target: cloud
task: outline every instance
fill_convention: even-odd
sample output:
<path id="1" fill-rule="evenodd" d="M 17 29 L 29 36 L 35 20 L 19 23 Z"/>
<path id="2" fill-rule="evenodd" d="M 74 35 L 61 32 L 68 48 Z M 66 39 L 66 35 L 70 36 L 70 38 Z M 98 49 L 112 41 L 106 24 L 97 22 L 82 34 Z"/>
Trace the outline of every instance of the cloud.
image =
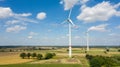
<path id="1" fill-rule="evenodd" d="M 6 22 L 6 25 L 11 25 L 16 24 L 20 22 L 19 20 L 10 20 Z"/>
<path id="2" fill-rule="evenodd" d="M 28 34 L 32 36 L 34 35 L 37 35 L 39 33 L 31 32 Z"/>
<path id="3" fill-rule="evenodd" d="M 120 16 L 120 11 L 118 11 L 117 13 L 116 11 L 116 16 Z"/>
<path id="4" fill-rule="evenodd" d="M 115 33 L 110 33 L 109 36 L 114 36 L 118 34 Z"/>
<path id="5" fill-rule="evenodd" d="M 64 10 L 68 10 L 72 8 L 79 0 L 63 0 L 59 3 L 62 4 L 64 4 Z"/>
<path id="6" fill-rule="evenodd" d="M 82 6 L 81 12 L 77 17 L 78 20 L 81 20 L 87 23 L 91 22 L 102 21 L 106 21 L 113 16 L 120 16 L 120 11 L 115 10 L 120 6 L 120 3 L 113 5 L 108 2 L 104 2 L 103 0 L 103 2 L 96 5 L 92 7 L 88 7 L 84 5 L 84 7 Z"/>
<path id="7" fill-rule="evenodd" d="M 80 2 L 82 5 L 88 2 L 90 0 L 80 0 Z"/>
<path id="8" fill-rule="evenodd" d="M 120 29 L 120 25 L 119 25 L 115 28 Z"/>
<path id="9" fill-rule="evenodd" d="M 17 25 L 21 26 L 19 25 L 26 26 L 27 26 L 27 23 L 22 20 L 15 20 L 17 19 L 13 20 L 15 19 L 6 21 L 4 27 L 6 27 L 6 29 L 11 28 L 9 27 L 13 27 Z"/>
<path id="10" fill-rule="evenodd" d="M 114 37 L 117 38 L 115 37 L 119 38 L 120 36 L 118 33 L 111 33 L 107 35 L 109 35 L 109 36 Z M 113 37 L 113 39 L 114 39 L 114 38 Z M 119 40 L 119 39 L 118 38 L 118 40 Z"/>
<path id="11" fill-rule="evenodd" d="M 0 18 L 7 18 L 11 16 L 13 16 L 13 14 L 12 10 L 8 7 L 4 8 L 5 7 L 0 7 Z"/>
<path id="12" fill-rule="evenodd" d="M 28 22 L 35 23 L 39 23 L 36 21 L 28 18 L 20 17 L 13 17 L 16 19 L 21 21 L 22 22 Z"/>
<path id="13" fill-rule="evenodd" d="M 14 16 L 16 16 L 27 17 L 33 15 L 30 13 L 23 13 L 21 14 L 14 14 Z"/>
<path id="14" fill-rule="evenodd" d="M 46 30 L 49 32 L 52 32 L 52 30 L 50 29 Z"/>
<path id="15" fill-rule="evenodd" d="M 26 27 L 24 26 L 16 25 L 12 27 L 8 27 L 6 30 L 6 32 L 18 32 L 24 30 L 26 30 Z"/>
<path id="16" fill-rule="evenodd" d="M 42 20 L 46 18 L 46 13 L 45 12 L 42 12 L 38 13 L 36 18 L 40 20 Z"/>
<path id="17" fill-rule="evenodd" d="M 33 14 L 29 13 L 14 13 L 11 8 L 7 7 L 0 7 L 0 19 L 4 19 L 9 18 L 16 19 L 22 22 L 26 21 L 24 22 L 30 22 L 37 23 L 37 21 L 27 18 Z"/>
<path id="18" fill-rule="evenodd" d="M 32 39 L 34 37 L 32 36 L 28 36 L 28 39 Z"/>
<path id="19" fill-rule="evenodd" d="M 106 30 L 106 26 L 107 28 L 108 24 L 100 24 L 102 25 L 94 26 L 91 27 L 87 30 L 90 31 L 94 31 L 105 32 L 109 30 Z"/>
<path id="20" fill-rule="evenodd" d="M 23 13 L 17 14 L 19 13 L 14 13 L 10 7 L 0 7 L 0 18 L 4 19 L 2 18 L 15 17 L 27 17 L 33 15 L 30 13 Z"/>
<path id="21" fill-rule="evenodd" d="M 60 3 L 60 4 L 64 4 L 64 10 L 68 10 L 75 6 L 75 5 L 79 4 L 80 5 L 81 4 L 82 5 L 89 1 L 90 0 L 61 0 Z"/>
<path id="22" fill-rule="evenodd" d="M 28 39 L 32 39 L 34 37 L 32 36 L 38 35 L 38 33 L 32 32 L 30 32 L 28 38 Z"/>
<path id="23" fill-rule="evenodd" d="M 0 7 L 0 20 L 4 20 L 5 19 L 4 23 L 5 21 L 5 25 L 3 26 L 7 27 L 6 30 L 6 32 L 18 32 L 22 30 L 25 30 L 27 25 L 27 22 L 38 23 L 37 21 L 27 18 L 33 14 L 31 13 L 17 13 L 13 12 L 11 8 L 9 7 Z M 16 26 L 16 24 L 17 24 L 17 25 Z M 21 25 L 22 25 L 22 26 L 21 27 Z"/>

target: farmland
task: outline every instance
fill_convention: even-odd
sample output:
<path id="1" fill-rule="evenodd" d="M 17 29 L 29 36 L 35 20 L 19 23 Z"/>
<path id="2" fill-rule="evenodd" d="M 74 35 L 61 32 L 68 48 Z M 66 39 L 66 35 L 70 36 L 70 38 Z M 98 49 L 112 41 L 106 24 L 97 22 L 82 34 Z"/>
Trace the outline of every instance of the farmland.
<path id="1" fill-rule="evenodd" d="M 57 67 L 81 67 L 79 66 L 84 67 L 89 67 L 89 62 L 86 58 L 86 56 L 85 58 L 86 54 L 92 55 L 94 56 L 98 55 L 105 56 L 109 56 L 109 57 L 111 56 L 120 55 L 120 51 L 119 53 L 118 50 L 120 48 L 109 48 L 110 50 L 109 52 L 105 53 L 105 48 L 91 48 L 89 49 L 91 50 L 86 53 L 84 48 L 73 48 L 72 51 L 73 55 L 72 53 L 72 58 L 70 58 L 68 57 L 68 53 L 67 48 L 63 47 L 63 48 L 50 49 L 38 50 L 40 49 L 36 50 L 37 49 L 33 50 L 29 50 L 13 51 L 9 52 L 9 51 L 4 52 L 0 52 L 0 67 L 17 67 L 15 66 L 20 67 L 18 66 L 23 67 L 32 67 L 32 66 L 36 67 L 40 66 L 38 67 L 47 67 L 49 66 L 54 67 L 58 66 Z M 22 59 L 19 55 L 23 52 L 28 53 L 33 53 L 33 52 L 42 54 L 43 56 L 44 57 L 46 53 L 50 53 L 51 52 L 56 54 L 57 55 L 52 58 L 47 60 L 43 59 L 42 60 L 32 59 L 32 57 L 29 58 L 31 59 L 24 58 L 26 59 Z"/>
<path id="2" fill-rule="evenodd" d="M 77 64 L 72 65 L 74 64 L 15 64 L 13 65 L 2 65 L 2 67 L 81 67 L 81 65 Z"/>

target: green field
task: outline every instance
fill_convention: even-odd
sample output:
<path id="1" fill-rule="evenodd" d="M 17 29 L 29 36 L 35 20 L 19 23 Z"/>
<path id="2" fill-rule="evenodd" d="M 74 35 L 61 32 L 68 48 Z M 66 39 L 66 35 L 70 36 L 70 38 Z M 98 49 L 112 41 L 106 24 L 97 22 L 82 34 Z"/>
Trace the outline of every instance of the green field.
<path id="1" fill-rule="evenodd" d="M 11 65 L 0 65 L 0 67 L 81 67 L 81 65 L 79 64 L 15 64 Z"/>
<path id="2" fill-rule="evenodd" d="M 105 49 L 103 48 L 91 48 L 89 52 L 85 53 L 85 49 L 81 48 L 73 48 L 72 51 L 73 55 L 72 53 L 72 58 L 70 58 L 68 57 L 68 53 L 67 48 L 58 48 L 60 49 L 50 50 L 30 50 L 26 51 L 12 52 L 0 52 L 0 67 L 89 67 L 90 65 L 89 66 L 89 61 L 87 60 L 85 56 L 86 56 L 86 54 L 94 55 L 94 56 L 98 55 L 105 56 L 111 56 L 120 55 L 120 51 L 119 53 L 118 50 L 120 48 L 110 48 L 110 51 L 106 53 L 104 53 Z M 45 59 L 41 60 L 32 59 L 32 57 L 29 59 L 23 59 L 19 57 L 20 53 L 23 53 L 21 52 L 29 53 L 27 52 L 32 53 L 34 52 L 43 54 L 44 57 L 45 53 L 52 52 L 52 53 L 56 53 L 56 57 L 55 55 L 53 58 L 46 60 Z"/>

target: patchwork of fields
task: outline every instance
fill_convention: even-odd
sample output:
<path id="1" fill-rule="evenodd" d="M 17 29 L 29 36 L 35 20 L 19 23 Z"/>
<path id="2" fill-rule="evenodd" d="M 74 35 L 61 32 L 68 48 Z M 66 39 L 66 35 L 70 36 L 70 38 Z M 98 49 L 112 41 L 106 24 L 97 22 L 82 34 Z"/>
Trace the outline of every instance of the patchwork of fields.
<path id="1" fill-rule="evenodd" d="M 104 53 L 105 49 L 103 48 L 91 48 L 89 52 L 85 53 L 85 50 L 82 48 L 73 48 L 72 51 L 73 55 L 72 55 L 73 57 L 72 58 L 68 58 L 68 53 L 67 48 L 58 48 L 60 49 L 50 50 L 36 50 L 22 51 L 23 52 L 29 53 L 28 52 L 32 53 L 34 52 L 43 54 L 43 57 L 45 53 L 50 52 L 56 53 L 56 56 L 51 59 L 46 60 L 42 60 L 30 59 L 32 58 L 28 59 L 23 59 L 19 57 L 21 56 L 19 56 L 21 52 L 0 52 L 0 67 L 34 67 L 32 66 L 37 67 L 51 67 L 49 66 L 54 67 L 89 67 L 89 62 L 86 58 L 85 56 L 87 55 L 85 54 L 96 55 L 109 56 L 120 55 L 120 52 L 116 51 L 119 49 L 115 48 L 111 48 L 109 52 L 106 53 L 108 54 Z"/>

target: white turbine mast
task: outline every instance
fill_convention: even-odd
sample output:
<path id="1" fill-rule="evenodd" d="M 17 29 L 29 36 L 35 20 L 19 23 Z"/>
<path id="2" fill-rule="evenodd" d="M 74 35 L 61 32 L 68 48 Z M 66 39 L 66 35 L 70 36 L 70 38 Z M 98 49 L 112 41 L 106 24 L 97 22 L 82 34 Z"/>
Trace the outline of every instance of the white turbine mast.
<path id="1" fill-rule="evenodd" d="M 70 20 L 72 9 L 71 7 L 68 17 L 63 23 L 68 22 L 69 24 L 69 30 L 68 28 L 69 34 L 69 58 L 73 57 L 72 56 L 72 44 L 71 39 L 72 41 L 71 36 L 72 36 L 71 33 L 72 31 L 71 30 L 72 26 L 76 26 L 75 25 L 71 19 Z"/>
<path id="2" fill-rule="evenodd" d="M 89 31 L 87 31 L 86 34 L 86 38 L 87 44 L 86 42 L 87 46 L 87 51 L 89 51 Z"/>

